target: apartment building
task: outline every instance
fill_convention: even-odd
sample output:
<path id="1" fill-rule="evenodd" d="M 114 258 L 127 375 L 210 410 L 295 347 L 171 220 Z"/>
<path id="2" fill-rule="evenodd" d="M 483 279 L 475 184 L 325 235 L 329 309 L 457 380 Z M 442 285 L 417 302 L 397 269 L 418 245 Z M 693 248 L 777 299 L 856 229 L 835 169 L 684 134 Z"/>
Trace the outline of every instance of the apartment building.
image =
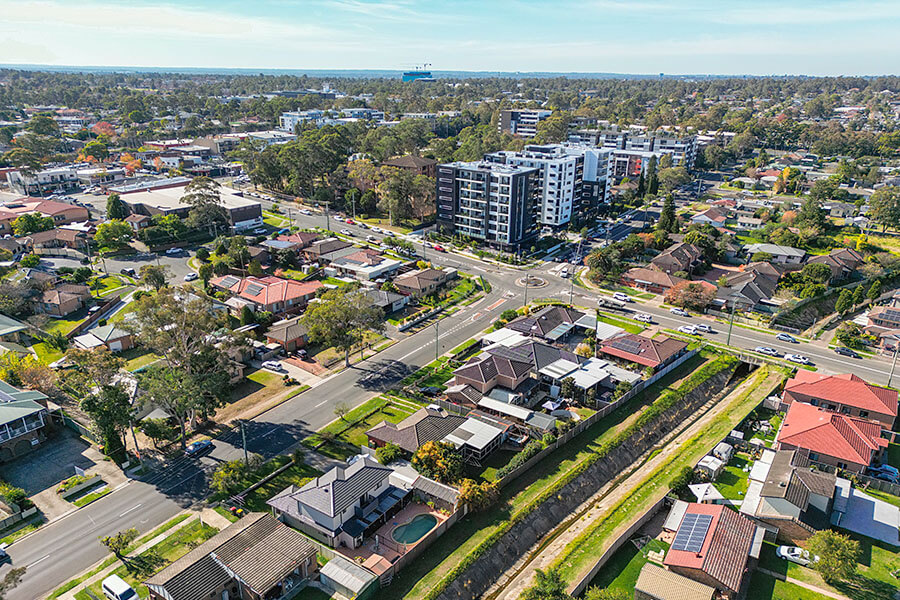
<path id="1" fill-rule="evenodd" d="M 541 203 L 538 218 L 541 225 L 552 227 L 563 227 L 574 221 L 579 222 L 596 217 L 599 206 L 608 200 L 609 184 L 609 151 L 580 144 L 550 144 L 546 145 L 528 145 L 522 152 L 500 151 L 484 156 L 486 161 L 511 165 L 539 168 L 538 183 L 541 193 Z"/>
<path id="2" fill-rule="evenodd" d="M 437 170 L 436 192 L 437 204 L 437 226 L 441 231 L 451 234 L 457 234 L 483 241 L 487 244 L 509 250 L 519 249 L 522 244 L 537 237 L 541 196 L 539 182 L 540 168 L 478 161 L 474 162 L 456 162 L 440 165 Z"/>
<path id="3" fill-rule="evenodd" d="M 509 133 L 520 137 L 529 138 L 535 137 L 537 130 L 537 124 L 551 115 L 553 111 L 545 110 L 502 110 L 500 116 L 500 121 L 498 125 L 498 131 L 501 133 Z"/>
<path id="4" fill-rule="evenodd" d="M 642 167 L 654 155 L 659 159 L 666 155 L 670 155 L 674 166 L 685 166 L 689 171 L 693 169 L 696 156 L 697 142 L 696 136 L 677 136 L 670 134 L 648 134 L 628 130 L 622 131 L 617 129 L 601 130 L 580 129 L 569 133 L 569 140 L 612 150 L 617 162 L 617 177 L 639 175 Z"/>
<path id="5" fill-rule="evenodd" d="M 317 125 L 325 116 L 325 111 L 313 109 L 302 111 L 291 111 L 282 113 L 279 119 L 279 129 L 283 131 L 294 132 L 297 125 L 302 125 L 306 123 L 312 123 Z"/>
<path id="6" fill-rule="evenodd" d="M 27 175 L 22 170 L 7 172 L 7 180 L 12 191 L 20 194 L 40 196 L 52 192 L 69 191 L 79 186 L 77 169 L 70 165 L 48 168 Z"/>

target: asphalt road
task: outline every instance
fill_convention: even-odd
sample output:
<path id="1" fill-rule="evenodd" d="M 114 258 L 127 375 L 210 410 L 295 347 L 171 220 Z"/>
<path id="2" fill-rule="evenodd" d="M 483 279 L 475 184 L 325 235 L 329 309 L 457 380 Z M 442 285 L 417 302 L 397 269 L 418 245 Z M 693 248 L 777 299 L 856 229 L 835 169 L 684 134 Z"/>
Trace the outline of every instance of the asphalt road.
<path id="1" fill-rule="evenodd" d="M 215 441 L 212 451 L 202 458 L 179 458 L 144 481 L 130 483 L 94 503 L 38 530 L 8 548 L 13 565 L 29 567 L 21 585 L 7 595 L 11 600 L 39 598 L 107 555 L 97 538 L 132 526 L 145 533 L 208 495 L 208 475 L 220 462 L 242 457 L 240 433 L 234 431 Z M 375 356 L 322 381 L 313 388 L 246 423 L 248 450 L 270 457 L 280 453 L 334 419 L 334 406 L 341 402 L 357 405 L 396 384 L 399 380 L 435 358 L 435 328 L 430 325 Z M 438 322 L 438 353 L 443 353 L 484 330 L 502 311 L 523 305 L 525 290 L 519 285 L 523 272 L 455 254 L 428 251 L 427 258 L 440 265 L 456 267 L 485 277 L 492 284 L 492 292 L 475 303 Z M 853 372 L 875 383 L 886 383 L 891 364 L 884 358 L 855 360 L 840 356 L 824 348 L 807 343 L 797 345 L 775 341 L 773 334 L 733 327 L 731 344 L 748 350 L 763 345 L 808 356 L 822 372 Z M 529 299 L 540 297 L 555 298 L 585 306 L 595 306 L 597 294 L 576 287 L 554 274 L 557 264 L 549 263 L 528 271 L 546 281 L 545 287 L 527 290 Z M 664 310 L 636 303 L 629 306 L 636 312 L 649 312 L 660 326 L 674 329 L 683 324 L 700 322 L 699 317 L 680 318 Z M 294 224 L 304 227 L 324 224 L 324 215 L 305 216 L 294 213 Z M 371 234 L 370 230 L 333 221 L 332 229 L 348 228 L 359 238 Z M 728 325 L 712 324 L 716 332 L 704 336 L 724 344 Z M 187 269 L 185 258 L 160 257 L 175 269 Z M 0 575 L 11 567 L 5 564 Z"/>

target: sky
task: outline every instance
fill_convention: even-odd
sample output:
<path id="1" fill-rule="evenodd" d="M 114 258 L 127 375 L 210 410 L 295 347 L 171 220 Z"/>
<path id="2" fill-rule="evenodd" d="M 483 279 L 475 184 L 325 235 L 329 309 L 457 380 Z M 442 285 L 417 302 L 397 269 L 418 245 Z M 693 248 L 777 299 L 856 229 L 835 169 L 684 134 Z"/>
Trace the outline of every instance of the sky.
<path id="1" fill-rule="evenodd" d="M 591 72 L 656 74 L 847 75 L 897 74 L 900 69 L 900 1 L 868 0 L 769 1 L 691 0 L 198 0 L 183 2 L 133 0 L 0 0 L 0 63 L 103 66 L 305 69 L 405 69 L 428 62 L 433 70 Z"/>

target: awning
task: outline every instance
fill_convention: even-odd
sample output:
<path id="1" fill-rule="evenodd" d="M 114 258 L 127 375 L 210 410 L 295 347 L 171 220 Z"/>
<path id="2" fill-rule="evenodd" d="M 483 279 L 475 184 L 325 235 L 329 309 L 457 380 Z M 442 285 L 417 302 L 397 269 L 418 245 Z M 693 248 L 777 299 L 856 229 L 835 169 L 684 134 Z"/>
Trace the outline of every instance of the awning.
<path id="1" fill-rule="evenodd" d="M 558 409 L 561 404 L 562 403 L 558 402 L 547 400 L 541 407 L 552 411 Z"/>
<path id="2" fill-rule="evenodd" d="M 548 339 L 555 341 L 561 338 L 570 332 L 574 327 L 574 323 L 564 322 L 554 328 L 544 336 Z"/>

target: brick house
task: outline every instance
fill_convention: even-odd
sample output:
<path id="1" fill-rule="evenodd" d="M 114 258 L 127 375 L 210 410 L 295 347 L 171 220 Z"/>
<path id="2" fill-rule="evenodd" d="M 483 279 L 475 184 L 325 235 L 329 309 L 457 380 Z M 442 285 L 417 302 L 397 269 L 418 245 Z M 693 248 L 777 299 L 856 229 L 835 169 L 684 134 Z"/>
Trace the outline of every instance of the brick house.
<path id="1" fill-rule="evenodd" d="M 250 276 L 243 278 L 230 275 L 222 277 L 215 278 L 209 282 L 214 287 L 228 291 L 242 300 L 250 303 L 256 311 L 266 311 L 275 314 L 296 312 L 305 307 L 315 295 L 316 291 L 324 285 L 319 281 L 307 281 L 303 282 L 271 276 L 259 278 Z"/>
<path id="2" fill-rule="evenodd" d="M 35 312 L 47 314 L 59 317 L 64 317 L 81 309 L 92 299 L 89 286 L 78 284 L 63 284 L 46 291 L 36 300 L 32 302 Z"/>
<path id="3" fill-rule="evenodd" d="M 641 267 L 637 267 L 628 270 L 623 273 L 620 280 L 623 285 L 638 289 L 642 289 L 655 294 L 663 294 L 678 284 L 687 280 L 658 270 Z"/>
<path id="4" fill-rule="evenodd" d="M 598 345 L 598 352 L 625 361 L 654 369 L 665 366 L 674 361 L 686 351 L 688 344 L 680 340 L 665 336 L 658 338 L 651 338 L 636 334 L 625 333 L 605 340 Z"/>
<path id="5" fill-rule="evenodd" d="M 446 269 L 442 270 L 431 268 L 418 270 L 409 272 L 396 277 L 393 282 L 399 292 L 410 295 L 417 298 L 429 295 L 437 290 L 447 282 L 456 277 L 457 273 L 456 269 Z"/>
<path id="6" fill-rule="evenodd" d="M 669 274 L 682 271 L 690 274 L 702 261 L 703 257 L 702 251 L 694 245 L 681 242 L 674 244 L 658 255 L 650 261 L 650 267 Z"/>
<path id="7" fill-rule="evenodd" d="M 793 378 L 786 382 L 782 398 L 783 403 L 803 402 L 834 412 L 880 423 L 884 429 L 892 430 L 898 411 L 898 391 L 869 384 L 854 374 L 826 375 L 800 369 Z"/>

